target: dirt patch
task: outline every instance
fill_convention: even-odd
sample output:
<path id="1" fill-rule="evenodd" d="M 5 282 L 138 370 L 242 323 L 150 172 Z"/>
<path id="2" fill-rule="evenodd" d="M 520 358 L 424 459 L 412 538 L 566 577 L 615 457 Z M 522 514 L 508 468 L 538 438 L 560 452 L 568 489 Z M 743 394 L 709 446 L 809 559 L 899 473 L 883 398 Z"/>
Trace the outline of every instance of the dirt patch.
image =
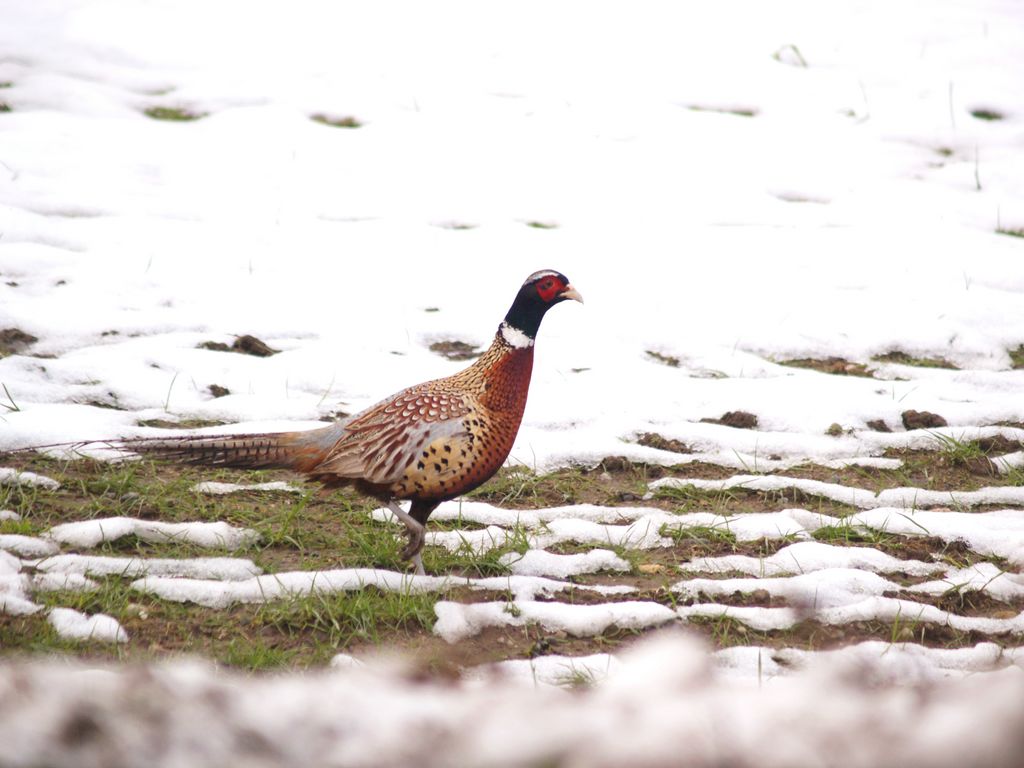
<path id="1" fill-rule="evenodd" d="M 210 384 L 208 390 L 213 398 L 219 398 L 232 394 L 228 388 L 215 384 Z"/>
<path id="2" fill-rule="evenodd" d="M 712 423 L 739 429 L 756 429 L 758 425 L 758 421 L 757 416 L 751 413 L 743 411 L 730 411 L 725 413 L 719 418 L 703 418 L 699 421 L 706 423 Z"/>
<path id="3" fill-rule="evenodd" d="M 667 366 L 677 368 L 682 364 L 680 358 L 653 350 L 645 350 L 645 354 L 651 359 Z"/>
<path id="4" fill-rule="evenodd" d="M 351 116 L 334 116 L 321 113 L 316 113 L 309 118 L 315 122 L 332 127 L 343 128 L 360 128 L 363 124 L 359 120 Z"/>
<path id="5" fill-rule="evenodd" d="M 890 448 L 883 452 L 883 457 L 899 459 L 903 465 L 893 469 L 864 466 L 851 466 L 841 469 L 829 468 L 814 464 L 805 464 L 785 470 L 784 474 L 789 477 L 812 479 L 870 490 L 875 493 L 891 488 L 914 486 L 929 490 L 952 491 L 971 491 L 986 486 L 1004 486 L 1013 484 L 1013 477 L 991 474 L 987 468 L 991 461 L 982 455 L 971 458 L 958 453 L 939 450 L 914 450 Z"/>
<path id="6" fill-rule="evenodd" d="M 7 328 L 0 331 L 0 357 L 3 357 L 19 353 L 38 341 L 38 338 L 33 335 L 16 328 Z"/>
<path id="7" fill-rule="evenodd" d="M 887 425 L 885 421 L 881 419 L 871 420 L 866 422 L 866 426 L 873 431 L 885 433 L 891 433 L 892 429 Z"/>
<path id="8" fill-rule="evenodd" d="M 459 340 L 446 340 L 432 343 L 429 346 L 429 350 L 444 357 L 449 360 L 456 361 L 466 361 L 476 359 L 480 354 L 478 347 Z"/>
<path id="9" fill-rule="evenodd" d="M 261 357 L 269 357 L 281 351 L 269 347 L 266 343 L 254 336 L 246 334 L 236 338 L 232 345 L 228 345 L 222 342 L 207 341 L 199 344 L 198 348 L 214 351 L 221 351 L 236 352 Z"/>
<path id="10" fill-rule="evenodd" d="M 876 356 L 873 359 L 878 361 L 918 367 L 942 368 L 956 370 L 957 366 L 945 359 L 940 357 L 919 358 L 911 355 L 901 350 L 892 350 L 892 351 Z"/>
<path id="11" fill-rule="evenodd" d="M 824 359 L 804 358 L 777 361 L 780 365 L 799 368 L 809 369 L 833 375 L 843 375 L 865 377 L 872 377 L 874 372 L 862 363 L 851 362 L 839 357 L 829 357 Z"/>
<path id="12" fill-rule="evenodd" d="M 692 452 L 689 446 L 679 440 L 667 438 L 659 434 L 649 432 L 640 434 L 636 440 L 639 445 L 672 452 L 684 454 L 688 454 Z"/>

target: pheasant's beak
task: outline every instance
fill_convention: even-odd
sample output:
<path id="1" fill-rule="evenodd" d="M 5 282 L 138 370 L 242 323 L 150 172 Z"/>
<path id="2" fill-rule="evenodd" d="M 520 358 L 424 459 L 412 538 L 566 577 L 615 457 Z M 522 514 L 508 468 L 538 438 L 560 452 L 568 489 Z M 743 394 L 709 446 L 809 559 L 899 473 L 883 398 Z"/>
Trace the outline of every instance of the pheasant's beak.
<path id="1" fill-rule="evenodd" d="M 568 284 L 563 291 L 558 294 L 558 299 L 573 299 L 583 304 L 583 299 L 580 293 L 570 284 Z"/>

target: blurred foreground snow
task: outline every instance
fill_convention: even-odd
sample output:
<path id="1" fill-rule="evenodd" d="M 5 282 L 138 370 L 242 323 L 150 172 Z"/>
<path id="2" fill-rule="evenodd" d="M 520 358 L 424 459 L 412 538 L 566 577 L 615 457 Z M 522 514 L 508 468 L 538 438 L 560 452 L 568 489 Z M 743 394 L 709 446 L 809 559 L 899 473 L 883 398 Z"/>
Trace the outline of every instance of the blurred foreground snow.
<path id="1" fill-rule="evenodd" d="M 522 678 L 493 676 L 459 684 L 423 680 L 397 662 L 345 665 L 317 674 L 255 677 L 216 672 L 204 663 L 180 662 L 147 667 L 69 670 L 65 663 L 7 664 L 0 669 L 0 764 L 20 767 L 223 766 L 623 766 L 747 766 L 791 768 L 802 766 L 1019 766 L 1024 747 L 1024 673 L 1018 666 L 946 680 L 913 676 L 913 656 L 902 655 L 898 666 L 851 654 L 826 655 L 798 673 L 764 685 L 715 675 L 708 651 L 685 636 L 669 632 L 643 642 L 622 657 L 602 683 L 578 691 L 522 683 Z"/>

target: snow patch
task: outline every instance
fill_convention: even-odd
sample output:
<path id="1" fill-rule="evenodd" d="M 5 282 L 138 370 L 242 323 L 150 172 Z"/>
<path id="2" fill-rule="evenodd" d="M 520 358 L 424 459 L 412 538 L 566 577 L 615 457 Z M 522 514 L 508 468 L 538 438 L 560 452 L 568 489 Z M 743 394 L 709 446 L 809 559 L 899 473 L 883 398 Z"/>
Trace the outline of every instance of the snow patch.
<path id="1" fill-rule="evenodd" d="M 878 573 L 904 573 L 911 576 L 924 576 L 944 572 L 948 569 L 942 564 L 900 559 L 869 547 L 846 547 L 814 541 L 801 541 L 782 547 L 773 554 L 765 557 L 753 557 L 742 555 L 696 558 L 679 566 L 681 570 L 689 572 L 714 573 L 739 572 L 753 576 L 768 577 L 812 572 L 835 568 L 855 568 Z"/>
<path id="2" fill-rule="evenodd" d="M 499 562 L 510 569 L 513 574 L 551 577 L 564 579 L 572 576 L 603 571 L 629 571 L 630 567 L 627 562 L 610 550 L 593 549 L 584 553 L 568 554 L 551 553 L 541 549 L 531 549 L 522 554 L 514 552 L 507 553 L 500 558 Z"/>
<path id="3" fill-rule="evenodd" d="M 86 574 L 97 576 L 115 575 L 125 577 L 155 576 L 226 580 L 243 580 L 261 574 L 262 570 L 250 560 L 231 558 L 146 558 L 95 556 L 72 554 L 61 554 L 26 563 L 35 569 L 49 573 Z"/>
<path id="4" fill-rule="evenodd" d="M 34 537 L 15 534 L 0 534 L 0 550 L 8 551 L 25 558 L 42 557 L 54 554 L 60 550 L 53 542 Z"/>
<path id="5" fill-rule="evenodd" d="M 206 481 L 195 484 L 191 490 L 195 492 L 211 495 L 224 495 L 234 493 L 251 491 L 266 492 L 273 492 L 302 493 L 302 489 L 294 486 L 287 482 L 280 481 L 250 484 L 241 484 L 211 481 Z"/>
<path id="6" fill-rule="evenodd" d="M 634 601 L 585 605 L 517 600 L 515 601 L 464 604 L 441 600 L 435 605 L 436 621 L 433 632 L 450 643 L 470 637 L 489 627 L 518 626 L 538 624 L 548 631 L 563 631 L 574 636 L 583 637 L 599 635 L 613 625 L 625 629 L 640 629 L 657 626 L 673 621 L 677 615 L 670 609 L 654 602 Z"/>
<path id="7" fill-rule="evenodd" d="M 44 535 L 49 539 L 73 546 L 88 548 L 129 535 L 134 535 L 145 541 L 162 543 L 171 542 L 183 542 L 206 548 L 218 548 L 235 549 L 250 545 L 259 540 L 259 534 L 251 529 L 237 528 L 223 522 L 202 522 L 168 523 L 123 517 L 114 517 L 55 525 Z"/>
<path id="8" fill-rule="evenodd" d="M 60 483 L 48 477 L 28 471 L 22 471 L 11 468 L 0 468 L 0 485 L 26 486 L 31 487 L 39 487 L 48 490 L 56 490 L 60 488 Z"/>
<path id="9" fill-rule="evenodd" d="M 54 608 L 49 611 L 47 619 L 61 637 L 74 640 L 94 641 L 116 643 L 128 643 L 128 635 L 116 620 L 105 614 L 95 614 L 90 616 L 75 610 L 66 608 Z"/>

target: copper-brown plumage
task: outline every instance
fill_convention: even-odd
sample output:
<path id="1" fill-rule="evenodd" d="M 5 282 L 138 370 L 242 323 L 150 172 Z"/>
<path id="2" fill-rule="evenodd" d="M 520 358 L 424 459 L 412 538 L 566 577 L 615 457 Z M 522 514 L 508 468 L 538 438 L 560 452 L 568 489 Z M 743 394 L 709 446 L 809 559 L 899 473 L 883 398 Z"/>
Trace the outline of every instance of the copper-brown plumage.
<path id="1" fill-rule="evenodd" d="M 583 300 L 562 274 L 547 270 L 532 274 L 523 285 L 489 349 L 469 367 L 454 375 L 412 386 L 355 415 L 318 430 L 229 436 L 189 436 L 123 440 L 120 445 L 132 451 L 185 463 L 248 468 L 288 468 L 330 485 L 349 485 L 386 503 L 407 527 L 410 540 L 402 555 L 414 560 L 418 572 L 423 573 L 421 557 L 426 519 L 440 502 L 468 492 L 489 479 L 505 461 L 516 438 L 526 404 L 533 363 L 533 341 L 545 311 L 565 299 Z M 409 512 L 402 510 L 397 500 L 411 500 Z"/>

